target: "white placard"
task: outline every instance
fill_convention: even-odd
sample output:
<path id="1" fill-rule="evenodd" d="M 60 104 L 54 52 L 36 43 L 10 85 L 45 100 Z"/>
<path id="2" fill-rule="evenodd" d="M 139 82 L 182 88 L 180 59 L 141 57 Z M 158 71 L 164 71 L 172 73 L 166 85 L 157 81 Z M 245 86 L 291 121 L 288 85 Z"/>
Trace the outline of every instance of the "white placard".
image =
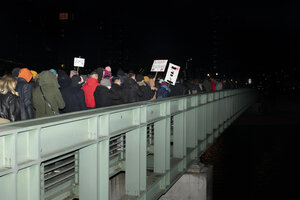
<path id="1" fill-rule="evenodd" d="M 86 59 L 82 58 L 75 57 L 74 60 L 74 66 L 77 67 L 84 67 L 85 61 L 85 60 Z"/>
<path id="2" fill-rule="evenodd" d="M 165 68 L 167 64 L 168 60 L 154 60 L 151 70 L 151 72 L 164 72 L 165 70 Z"/>
<path id="3" fill-rule="evenodd" d="M 166 82 L 171 84 L 174 85 L 175 85 L 180 69 L 180 67 L 171 63 L 169 63 L 169 65 L 167 73 L 165 79 Z"/>

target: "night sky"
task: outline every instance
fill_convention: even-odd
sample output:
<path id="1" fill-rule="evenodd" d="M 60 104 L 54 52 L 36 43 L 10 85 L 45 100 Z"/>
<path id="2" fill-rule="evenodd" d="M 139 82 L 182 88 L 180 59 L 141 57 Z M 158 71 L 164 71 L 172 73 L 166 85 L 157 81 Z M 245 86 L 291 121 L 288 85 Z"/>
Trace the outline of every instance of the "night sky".
<path id="1" fill-rule="evenodd" d="M 300 18 L 299 13 L 300 3 L 269 2 L 269 3 L 250 1 L 235 2 L 227 1 L 192 2 L 188 1 L 179 2 L 157 1 L 134 3 L 125 2 L 121 3 L 114 2 L 108 3 L 103 1 L 75 0 L 60 1 L 56 0 L 20 0 L 7 2 L 1 8 L 1 46 L 0 58 L 26 64 L 31 68 L 58 68 L 63 62 L 70 67 L 74 56 L 86 57 L 87 67 L 91 69 L 109 64 L 114 68 L 120 68 L 131 69 L 150 68 L 154 59 L 167 59 L 171 62 L 184 67 L 187 59 L 194 58 L 188 64 L 196 72 L 218 72 L 226 74 L 243 74 L 247 76 L 256 73 L 272 71 L 290 68 L 299 68 L 299 36 Z M 58 12 L 68 12 L 71 20 L 62 24 L 58 19 Z M 122 62 L 116 61 L 119 50 L 122 57 Z M 60 38 L 64 27 L 64 39 Z M 107 34 L 112 42 L 108 43 Z"/>

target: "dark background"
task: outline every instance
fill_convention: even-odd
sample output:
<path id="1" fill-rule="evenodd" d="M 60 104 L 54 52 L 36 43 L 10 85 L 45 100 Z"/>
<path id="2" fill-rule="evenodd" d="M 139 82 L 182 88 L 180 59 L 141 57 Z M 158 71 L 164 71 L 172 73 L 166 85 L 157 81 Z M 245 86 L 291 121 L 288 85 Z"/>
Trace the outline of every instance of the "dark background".
<path id="1" fill-rule="evenodd" d="M 263 1 L 244 1 L 240 2 L 224 1 L 195 2 L 191 1 L 172 2 L 166 1 L 162 2 L 156 1 L 135 3 L 80 0 L 47 0 L 43 1 L 35 0 L 14 0 L 7 2 L 2 2 L 0 17 L 1 28 L 0 37 L 1 44 L 0 57 L 4 65 L 21 64 L 39 70 L 53 68 L 61 68 L 62 63 L 67 70 L 73 68 L 73 58 L 78 55 L 87 59 L 85 69 L 89 70 L 101 66 L 111 65 L 113 69 L 122 68 L 126 70 L 132 69 L 137 71 L 141 69 L 149 70 L 154 59 L 166 59 L 182 67 L 189 64 L 189 76 L 217 72 L 221 75 L 241 81 L 244 81 L 250 77 L 284 74 L 288 73 L 292 76 L 299 73 L 299 15 L 300 3 L 291 3 L 276 1 L 269 2 Z M 68 13 L 68 20 L 59 20 L 58 15 L 62 12 Z M 186 62 L 189 58 L 193 58 L 191 62 Z"/>

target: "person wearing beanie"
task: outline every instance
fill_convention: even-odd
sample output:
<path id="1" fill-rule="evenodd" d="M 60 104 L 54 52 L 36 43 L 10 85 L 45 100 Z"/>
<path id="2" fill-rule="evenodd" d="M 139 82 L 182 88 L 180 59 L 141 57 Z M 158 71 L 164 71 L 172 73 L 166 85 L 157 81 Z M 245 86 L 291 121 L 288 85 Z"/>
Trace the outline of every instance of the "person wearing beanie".
<path id="1" fill-rule="evenodd" d="M 104 69 L 103 70 L 103 74 L 104 72 L 103 78 L 109 77 L 110 82 L 112 83 L 112 79 L 111 70 L 110 66 L 108 66 Z"/>
<path id="2" fill-rule="evenodd" d="M 109 90 L 111 88 L 111 84 L 109 80 L 110 79 L 105 78 L 101 80 L 100 85 L 106 86 Z"/>
<path id="3" fill-rule="evenodd" d="M 32 75 L 31 71 L 27 68 L 21 68 L 19 72 L 17 86 L 16 85 L 16 90 L 19 94 L 20 106 L 21 116 L 21 120 L 25 120 L 34 118 L 34 112 L 32 104 L 32 84 L 29 83 L 33 76 Z"/>
<path id="4" fill-rule="evenodd" d="M 111 68 L 112 67 L 109 66 L 105 67 L 106 68 L 104 69 L 110 73 L 111 73 Z"/>
<path id="5" fill-rule="evenodd" d="M 32 74 L 32 78 L 35 78 L 37 74 L 37 72 L 33 70 L 30 70 L 31 74 Z"/>
<path id="6" fill-rule="evenodd" d="M 53 72 L 53 75 L 57 77 L 58 75 L 56 70 L 55 69 L 51 69 L 49 70 L 52 74 Z"/>
<path id="7" fill-rule="evenodd" d="M 113 100 L 120 99 L 120 97 L 119 96 L 115 94 L 110 90 L 111 86 L 110 80 L 107 78 L 103 78 L 100 83 L 100 86 L 97 86 L 94 93 L 95 101 L 95 106 L 96 108 L 105 107 L 113 105 L 113 103 L 112 105 Z"/>
<path id="8" fill-rule="evenodd" d="M 145 83 L 149 85 L 150 87 L 150 81 L 149 83 L 150 80 L 148 76 L 144 76 L 144 79 Z"/>
<path id="9" fill-rule="evenodd" d="M 32 76 L 31 84 L 33 85 L 33 88 L 35 88 L 39 86 L 38 82 L 39 76 L 37 72 L 33 70 L 30 70 L 32 74 L 33 78 Z"/>

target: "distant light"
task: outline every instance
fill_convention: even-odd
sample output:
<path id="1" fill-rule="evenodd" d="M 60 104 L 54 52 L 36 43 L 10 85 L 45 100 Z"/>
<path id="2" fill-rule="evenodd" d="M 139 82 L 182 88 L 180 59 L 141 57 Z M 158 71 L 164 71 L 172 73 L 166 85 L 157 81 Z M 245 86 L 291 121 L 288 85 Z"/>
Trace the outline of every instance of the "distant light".
<path id="1" fill-rule="evenodd" d="M 63 64 L 61 64 L 61 68 L 64 68 L 66 66 Z"/>
<path id="2" fill-rule="evenodd" d="M 250 77 L 248 80 L 248 84 L 252 84 L 252 79 Z"/>
<path id="3" fill-rule="evenodd" d="M 217 76 L 220 74 L 216 73 L 216 77 Z"/>
<path id="4" fill-rule="evenodd" d="M 68 13 L 66 12 L 62 12 L 60 13 L 59 14 L 59 20 L 68 20 L 69 18 Z"/>
<path id="5" fill-rule="evenodd" d="M 207 76 L 210 77 L 210 75 L 211 74 L 207 73 Z"/>

